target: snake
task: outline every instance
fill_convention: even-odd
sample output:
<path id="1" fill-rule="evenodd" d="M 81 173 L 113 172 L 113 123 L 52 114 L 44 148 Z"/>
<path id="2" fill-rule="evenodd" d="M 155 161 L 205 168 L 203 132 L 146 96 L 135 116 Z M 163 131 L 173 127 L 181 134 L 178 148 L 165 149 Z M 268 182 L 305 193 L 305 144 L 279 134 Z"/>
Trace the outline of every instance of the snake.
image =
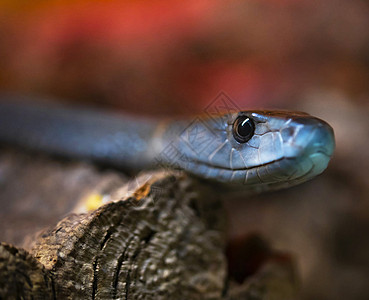
<path id="1" fill-rule="evenodd" d="M 8 96 L 0 96 L 0 143 L 19 146 L 34 151 L 40 151 L 63 157 L 86 160 L 127 170 L 136 171 L 158 167 L 182 170 L 194 176 L 216 184 L 240 188 L 246 191 L 258 193 L 293 186 L 311 179 L 320 174 L 326 169 L 334 151 L 335 145 L 333 128 L 323 120 L 302 112 L 277 110 L 250 110 L 228 111 L 214 115 L 206 114 L 188 118 L 169 118 L 161 119 L 137 116 L 87 107 L 73 106 L 59 103 L 26 101 L 22 97 Z"/>

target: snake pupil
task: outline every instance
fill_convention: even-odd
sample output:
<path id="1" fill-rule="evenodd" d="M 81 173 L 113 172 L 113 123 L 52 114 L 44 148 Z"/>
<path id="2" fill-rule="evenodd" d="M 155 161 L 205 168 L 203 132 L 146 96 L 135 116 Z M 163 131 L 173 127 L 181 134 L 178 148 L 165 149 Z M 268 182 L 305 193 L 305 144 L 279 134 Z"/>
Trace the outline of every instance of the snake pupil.
<path id="1" fill-rule="evenodd" d="M 239 116 L 235 121 L 233 125 L 233 135 L 236 140 L 240 143 L 244 143 L 251 139 L 254 133 L 255 127 L 254 122 L 249 117 L 245 116 Z"/>

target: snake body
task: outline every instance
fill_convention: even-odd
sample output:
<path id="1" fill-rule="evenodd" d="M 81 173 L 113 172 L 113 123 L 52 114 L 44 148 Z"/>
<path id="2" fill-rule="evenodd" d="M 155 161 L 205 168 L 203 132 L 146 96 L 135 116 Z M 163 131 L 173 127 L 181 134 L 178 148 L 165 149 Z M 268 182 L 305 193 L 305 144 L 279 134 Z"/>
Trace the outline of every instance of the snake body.
<path id="1" fill-rule="evenodd" d="M 333 130 L 326 122 L 305 113 L 286 111 L 245 111 L 226 113 L 215 116 L 202 116 L 184 120 L 159 120 L 135 117 L 111 112 L 46 103 L 37 103 L 7 97 L 0 97 L 0 142 L 14 144 L 33 150 L 41 151 L 73 158 L 86 159 L 136 171 L 157 166 L 183 169 L 187 172 L 196 176 L 228 185 L 242 185 L 243 189 L 257 192 L 294 185 L 312 178 L 324 171 L 333 153 L 335 145 Z M 235 132 L 240 120 L 252 124 L 246 140 L 238 139 Z"/>

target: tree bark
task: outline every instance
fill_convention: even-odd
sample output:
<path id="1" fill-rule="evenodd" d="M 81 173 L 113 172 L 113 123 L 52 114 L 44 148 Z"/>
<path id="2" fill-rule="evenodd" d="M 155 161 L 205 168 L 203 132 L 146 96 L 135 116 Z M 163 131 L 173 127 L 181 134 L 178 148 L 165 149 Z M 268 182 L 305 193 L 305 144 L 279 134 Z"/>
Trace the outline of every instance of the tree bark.
<path id="1" fill-rule="evenodd" d="M 257 269 L 240 284 L 234 283 L 227 269 L 226 244 L 226 228 L 222 202 L 212 188 L 180 172 L 146 172 L 128 181 L 116 171 L 98 170 L 85 164 L 62 161 L 11 151 L 3 151 L 0 160 L 0 167 L 4 171 L 1 201 L 8 211 L 1 216 L 8 220 L 15 217 L 17 226 L 12 229 L 3 219 L 1 240 L 18 244 L 14 246 L 3 243 L 0 248 L 0 298 L 13 299 L 142 299 L 294 299 L 296 292 L 296 283 L 293 265 L 290 259 L 273 259 L 272 253 Z M 23 220 L 28 225 L 32 221 L 35 226 L 22 226 L 22 218 L 27 219 L 27 207 L 31 207 L 34 215 L 31 221 Z M 48 221 L 50 226 L 40 234 L 36 232 Z M 27 251 L 17 247 L 22 245 Z"/>

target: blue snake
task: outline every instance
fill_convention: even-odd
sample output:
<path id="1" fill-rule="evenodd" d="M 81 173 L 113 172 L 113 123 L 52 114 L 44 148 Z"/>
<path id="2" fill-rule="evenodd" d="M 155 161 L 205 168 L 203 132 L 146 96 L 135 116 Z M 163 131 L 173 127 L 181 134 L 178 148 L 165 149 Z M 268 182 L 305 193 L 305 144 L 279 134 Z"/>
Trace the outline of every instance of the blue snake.
<path id="1" fill-rule="evenodd" d="M 170 119 L 160 120 L 108 112 L 86 108 L 71 107 L 66 105 L 23 101 L 7 96 L 0 98 L 0 142 L 17 145 L 29 149 L 77 159 L 85 159 L 128 170 L 138 171 L 160 166 L 179 169 L 206 180 L 231 186 L 237 186 L 249 191 L 258 192 L 292 186 L 310 179 L 323 172 L 326 168 L 335 148 L 335 143 L 333 129 L 324 121 L 305 113 L 288 111 L 250 110 L 220 114 L 216 116 L 200 116 L 190 119 Z"/>

